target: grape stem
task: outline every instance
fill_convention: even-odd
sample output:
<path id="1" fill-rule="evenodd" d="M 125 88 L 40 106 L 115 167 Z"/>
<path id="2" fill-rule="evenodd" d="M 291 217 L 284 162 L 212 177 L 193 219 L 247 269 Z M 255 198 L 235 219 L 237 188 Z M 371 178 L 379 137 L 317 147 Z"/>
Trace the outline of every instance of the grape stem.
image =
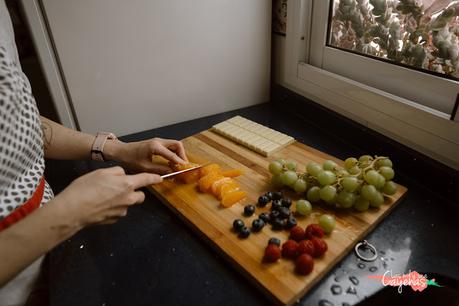
<path id="1" fill-rule="evenodd" d="M 374 168 L 375 163 L 380 160 L 386 159 L 389 157 L 379 156 L 381 157 L 376 156 L 376 158 L 374 158 L 368 166 L 362 169 L 363 173 L 365 173 L 369 170 Z"/>

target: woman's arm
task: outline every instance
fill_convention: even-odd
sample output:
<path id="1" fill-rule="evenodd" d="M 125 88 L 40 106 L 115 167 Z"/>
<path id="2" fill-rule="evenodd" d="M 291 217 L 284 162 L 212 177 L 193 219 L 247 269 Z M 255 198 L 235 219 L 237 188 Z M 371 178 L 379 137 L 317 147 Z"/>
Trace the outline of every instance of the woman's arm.
<path id="1" fill-rule="evenodd" d="M 95 136 L 70 129 L 61 125 L 42 116 L 41 117 L 41 126 L 43 133 L 43 137 L 45 156 L 46 158 L 57 159 L 82 160 L 90 159 L 91 155 L 91 148 L 95 138 Z"/>
<path id="2" fill-rule="evenodd" d="M 159 175 L 146 173 L 131 175 L 126 175 L 123 169 L 119 167 L 112 167 L 91 172 L 75 180 L 55 198 L 20 221 L 0 232 L 0 288 L 4 285 L 27 266 L 61 242 L 70 237 L 84 227 L 94 224 L 107 224 L 114 223 L 117 219 L 126 215 L 128 207 L 133 204 L 142 203 L 145 197 L 143 191 L 136 191 L 139 188 L 163 181 Z"/>
<path id="3" fill-rule="evenodd" d="M 177 163 L 185 163 L 187 160 L 184 147 L 180 141 L 168 139 L 154 138 L 150 140 L 129 143 L 125 143 L 118 140 L 107 140 L 104 149 L 104 156 L 109 160 L 121 162 L 133 170 L 160 173 L 165 173 L 171 170 L 167 167 L 155 163 L 151 160 L 152 155 L 160 155 L 170 161 Z M 95 139 L 95 136 L 67 128 L 42 116 L 41 116 L 43 135 L 45 154 L 45 158 L 58 159 L 83 160 L 90 159 L 92 145 Z"/>
<path id="4" fill-rule="evenodd" d="M 62 213 L 62 209 L 65 205 L 58 196 L 43 207 L 37 210 L 22 220 L 10 227 L 0 232 L 0 262 L 2 262 L 0 270 L 0 288 L 4 285 L 16 275 L 42 255 L 46 253 L 61 242 L 70 237 L 82 228 L 77 222 L 72 222 L 69 217 Z"/>

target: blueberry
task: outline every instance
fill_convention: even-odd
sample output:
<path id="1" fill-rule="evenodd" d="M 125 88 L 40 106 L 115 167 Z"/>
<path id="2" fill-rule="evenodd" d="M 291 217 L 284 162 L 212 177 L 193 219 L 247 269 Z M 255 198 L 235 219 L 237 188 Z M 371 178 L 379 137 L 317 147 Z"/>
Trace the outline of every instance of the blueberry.
<path id="1" fill-rule="evenodd" d="M 291 208 L 290 207 L 292 204 L 292 202 L 290 198 L 284 198 L 281 200 L 282 206 L 283 206 L 287 208 Z"/>
<path id="2" fill-rule="evenodd" d="M 287 219 L 286 228 L 289 229 L 297 225 L 297 223 L 296 219 L 292 216 L 291 216 Z"/>
<path id="3" fill-rule="evenodd" d="M 250 217 L 255 211 L 255 206 L 250 204 L 244 207 L 244 214 L 245 216 Z"/>
<path id="4" fill-rule="evenodd" d="M 278 246 L 282 245 L 281 244 L 281 241 L 277 238 L 273 237 L 269 239 L 268 244 L 268 245 L 270 244 L 274 244 Z"/>
<path id="5" fill-rule="evenodd" d="M 270 221 L 270 215 L 268 213 L 264 212 L 259 215 L 259 219 L 263 220 L 266 224 L 267 223 Z"/>
<path id="6" fill-rule="evenodd" d="M 263 195 L 258 198 L 258 206 L 263 207 L 264 207 L 268 204 L 270 200 L 266 195 Z"/>
<path id="7" fill-rule="evenodd" d="M 272 229 L 275 230 L 280 230 L 284 229 L 286 224 L 286 220 L 281 219 L 279 218 L 275 218 L 272 224 Z"/>
<path id="8" fill-rule="evenodd" d="M 271 211 L 278 210 L 281 206 L 282 208 L 282 204 L 281 200 L 275 200 L 273 201 L 272 202 L 271 207 Z"/>
<path id="9" fill-rule="evenodd" d="M 236 219 L 235 221 L 234 219 L 233 226 L 234 230 L 238 232 L 245 226 L 244 222 L 240 219 Z"/>
<path id="10" fill-rule="evenodd" d="M 280 218 L 286 219 L 287 218 L 291 215 L 291 213 L 290 209 L 282 206 L 278 210 L 280 214 Z"/>
<path id="11" fill-rule="evenodd" d="M 255 219 L 252 223 L 252 231 L 257 232 L 261 230 L 265 225 L 265 222 L 263 220 L 259 219 Z"/>
<path id="12" fill-rule="evenodd" d="M 272 200 L 278 200 L 282 199 L 283 196 L 281 192 L 273 192 L 272 195 Z"/>
<path id="13" fill-rule="evenodd" d="M 274 219 L 278 219 L 280 215 L 280 213 L 276 210 L 275 210 L 271 212 L 269 216 L 270 216 L 270 222 L 272 223 L 276 220 Z"/>
<path id="14" fill-rule="evenodd" d="M 265 196 L 271 201 L 273 198 L 273 192 L 270 191 L 264 194 L 264 196 Z"/>
<path id="15" fill-rule="evenodd" d="M 244 226 L 240 231 L 238 235 L 239 238 L 247 238 L 250 234 L 250 230 L 246 227 Z"/>

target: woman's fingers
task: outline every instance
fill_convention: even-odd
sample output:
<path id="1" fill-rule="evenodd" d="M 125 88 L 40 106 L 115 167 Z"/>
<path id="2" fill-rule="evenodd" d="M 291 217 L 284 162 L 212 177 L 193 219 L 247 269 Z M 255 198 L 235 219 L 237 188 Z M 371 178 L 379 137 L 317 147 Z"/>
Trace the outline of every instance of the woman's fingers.
<path id="1" fill-rule="evenodd" d="M 185 164 L 187 162 L 184 160 L 175 153 L 166 147 L 162 145 L 160 145 L 155 147 L 154 146 L 154 150 L 153 154 L 156 154 L 161 156 L 172 162 L 181 164 Z"/>
<path id="2" fill-rule="evenodd" d="M 182 143 L 182 142 L 175 140 L 171 140 L 167 139 L 169 140 L 165 140 L 165 146 L 174 152 L 183 160 L 187 162 L 188 162 L 188 159 L 186 155 L 185 149 Z"/>
<path id="3" fill-rule="evenodd" d="M 144 171 L 150 172 L 162 175 L 165 174 L 173 172 L 171 171 L 173 170 L 169 167 L 165 165 L 155 164 L 153 163 L 143 168 Z"/>
<path id="4" fill-rule="evenodd" d="M 138 173 L 140 174 L 131 175 L 127 175 L 126 178 L 129 187 L 133 190 L 143 187 L 162 182 L 162 178 L 158 174 L 148 173 Z"/>
<path id="5" fill-rule="evenodd" d="M 115 223 L 120 219 L 118 218 L 110 218 L 112 219 L 108 219 L 98 223 L 96 224 L 103 225 L 111 225 Z"/>

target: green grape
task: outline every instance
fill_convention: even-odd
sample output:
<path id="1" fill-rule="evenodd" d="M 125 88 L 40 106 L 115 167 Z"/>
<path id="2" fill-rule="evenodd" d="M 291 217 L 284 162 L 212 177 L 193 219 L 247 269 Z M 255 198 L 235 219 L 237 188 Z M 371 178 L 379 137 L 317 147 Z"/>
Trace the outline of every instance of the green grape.
<path id="1" fill-rule="evenodd" d="M 393 179 L 395 174 L 394 170 L 392 168 L 385 166 L 383 166 L 378 169 L 378 170 L 381 175 L 388 181 Z"/>
<path id="2" fill-rule="evenodd" d="M 357 165 L 358 161 L 357 159 L 353 157 L 351 157 L 347 158 L 344 162 L 344 166 L 347 170 L 348 169 L 352 168 Z"/>
<path id="3" fill-rule="evenodd" d="M 345 177 L 349 176 L 349 172 L 347 170 L 343 169 L 339 169 L 337 170 L 336 171 L 336 175 L 341 177 Z"/>
<path id="4" fill-rule="evenodd" d="M 283 166 L 288 162 L 284 159 L 278 159 L 277 162 L 278 162 Z"/>
<path id="5" fill-rule="evenodd" d="M 368 200 L 362 197 L 358 197 L 355 202 L 354 205 L 354 209 L 355 209 L 360 212 L 362 212 L 368 210 L 370 203 Z"/>
<path id="6" fill-rule="evenodd" d="M 376 192 L 376 193 L 370 201 L 370 206 L 373 207 L 377 208 L 381 206 L 384 202 L 384 198 L 382 194 L 380 192 Z"/>
<path id="7" fill-rule="evenodd" d="M 323 229 L 326 234 L 330 234 L 333 230 L 335 228 L 336 222 L 334 217 L 330 215 L 326 214 L 323 214 L 319 219 L 318 223 L 321 228 Z"/>
<path id="8" fill-rule="evenodd" d="M 375 164 L 377 168 L 384 167 L 382 166 L 392 168 L 393 166 L 393 165 L 392 161 L 388 158 L 384 158 L 384 159 L 377 160 Z"/>
<path id="9" fill-rule="evenodd" d="M 283 187 L 283 183 L 281 179 L 281 174 L 275 174 L 277 175 L 273 175 L 271 179 L 271 183 L 274 188 L 279 188 Z"/>
<path id="10" fill-rule="evenodd" d="M 285 167 L 289 170 L 295 171 L 297 167 L 296 163 L 293 161 L 288 161 L 285 165 Z"/>
<path id="11" fill-rule="evenodd" d="M 354 193 L 345 191 L 344 190 L 340 192 L 339 192 L 337 196 L 336 201 L 339 205 L 339 207 L 345 208 L 349 208 L 353 206 L 356 199 L 356 197 Z"/>
<path id="12" fill-rule="evenodd" d="M 348 169 L 348 171 L 351 175 L 355 175 L 359 173 L 360 173 L 361 170 L 360 169 L 358 166 L 354 166 L 354 167 Z"/>
<path id="13" fill-rule="evenodd" d="M 355 177 L 346 177 L 341 180 L 341 184 L 344 189 L 345 190 L 349 192 L 354 192 L 357 188 L 359 185 L 359 180 Z"/>
<path id="14" fill-rule="evenodd" d="M 298 177 L 298 175 L 293 171 L 289 170 L 284 172 L 283 172 L 280 177 L 284 185 L 291 186 L 297 181 Z"/>
<path id="15" fill-rule="evenodd" d="M 296 202 L 296 212 L 300 214 L 300 215 L 307 216 L 312 212 L 312 206 L 310 202 L 306 200 L 302 199 L 301 199 Z"/>
<path id="16" fill-rule="evenodd" d="M 370 155 L 363 155 L 359 157 L 359 162 L 362 163 L 367 163 L 373 159 Z"/>
<path id="17" fill-rule="evenodd" d="M 311 188 L 310 188 L 307 193 L 307 199 L 311 202 L 315 202 L 319 201 L 321 197 L 320 196 L 320 188 L 316 186 L 315 186 Z"/>
<path id="18" fill-rule="evenodd" d="M 327 202 L 331 202 L 335 199 L 336 195 L 337 192 L 335 187 L 333 186 L 328 185 L 320 189 L 320 198 L 325 201 Z"/>
<path id="19" fill-rule="evenodd" d="M 322 168 L 325 170 L 332 170 L 336 168 L 337 166 L 337 165 L 334 161 L 330 160 L 327 160 L 323 163 Z"/>
<path id="20" fill-rule="evenodd" d="M 379 176 L 378 172 L 374 170 L 371 170 L 367 172 L 366 173 L 364 176 L 365 181 L 369 184 L 375 186 L 377 186 L 379 181 Z"/>
<path id="21" fill-rule="evenodd" d="M 295 192 L 300 193 L 304 193 L 306 191 L 307 187 L 307 182 L 303 179 L 299 178 L 293 185 L 293 188 Z"/>
<path id="22" fill-rule="evenodd" d="M 317 179 L 318 181 L 322 186 L 329 185 L 335 182 L 336 178 L 336 176 L 332 171 L 324 170 L 326 171 L 322 171 L 317 175 Z"/>
<path id="23" fill-rule="evenodd" d="M 374 198 L 376 193 L 378 193 L 376 189 L 373 185 L 364 185 L 361 189 L 361 191 L 360 192 L 362 197 L 368 200 L 370 200 Z"/>
<path id="24" fill-rule="evenodd" d="M 375 187 L 378 189 L 382 189 L 384 186 L 386 181 L 384 177 L 380 174 L 378 174 L 378 181 Z"/>
<path id="25" fill-rule="evenodd" d="M 390 181 L 387 181 L 382 190 L 384 194 L 391 195 L 395 194 L 397 190 L 397 186 L 394 182 Z"/>
<path id="26" fill-rule="evenodd" d="M 270 163 L 268 168 L 271 174 L 276 175 L 281 173 L 283 169 L 283 167 L 281 163 L 277 161 L 274 161 Z"/>
<path id="27" fill-rule="evenodd" d="M 311 175 L 315 177 L 317 177 L 318 173 L 322 170 L 322 168 L 319 164 L 314 162 L 311 162 L 307 164 L 306 171 Z"/>

